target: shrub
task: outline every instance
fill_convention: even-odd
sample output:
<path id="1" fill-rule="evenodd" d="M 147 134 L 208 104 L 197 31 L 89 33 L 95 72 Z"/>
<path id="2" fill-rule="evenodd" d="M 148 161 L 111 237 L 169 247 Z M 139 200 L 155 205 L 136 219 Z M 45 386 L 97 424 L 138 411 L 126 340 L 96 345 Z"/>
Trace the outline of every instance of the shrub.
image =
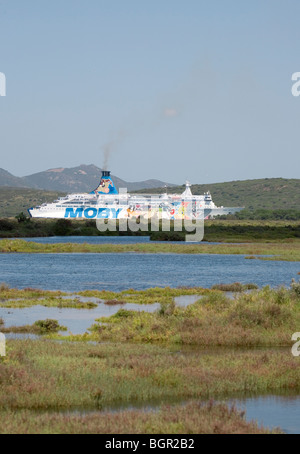
<path id="1" fill-rule="evenodd" d="M 160 303 L 160 307 L 158 311 L 159 315 L 164 316 L 168 316 L 173 315 L 176 307 L 176 305 L 174 301 L 170 302 L 171 303 L 167 302 L 164 301 Z"/>
<path id="2" fill-rule="evenodd" d="M 66 330 L 66 328 L 62 326 L 60 326 L 57 320 L 47 319 L 46 320 L 42 320 L 36 321 L 34 325 L 37 326 L 42 334 L 50 333 L 54 333 L 62 330 Z"/>
<path id="3" fill-rule="evenodd" d="M 103 304 L 108 305 L 122 305 L 126 304 L 126 301 L 114 299 L 109 300 L 105 301 L 105 303 Z"/>
<path id="4" fill-rule="evenodd" d="M 216 284 L 212 286 L 213 291 L 214 290 L 218 290 L 226 292 L 241 292 L 245 290 L 249 290 L 256 289 L 259 287 L 257 285 L 252 283 L 242 284 L 239 282 L 234 282 L 236 283 L 226 284 Z"/>
<path id="5" fill-rule="evenodd" d="M 295 281 L 295 279 L 292 279 L 291 286 L 292 291 L 298 296 L 300 296 L 300 281 L 298 282 Z"/>
<path id="6" fill-rule="evenodd" d="M 59 219 L 56 223 L 54 227 L 54 234 L 58 236 L 66 236 L 71 233 L 72 223 L 70 220 L 66 219 Z"/>
<path id="7" fill-rule="evenodd" d="M 29 222 L 30 220 L 30 218 L 26 216 L 23 212 L 19 213 L 15 218 L 17 219 L 18 223 L 22 223 Z"/>
<path id="8" fill-rule="evenodd" d="M 12 223 L 9 221 L 5 219 L 0 219 L 0 231 L 12 231 L 14 227 Z"/>
<path id="9" fill-rule="evenodd" d="M 5 283 L 1 283 L 0 286 L 0 292 L 5 292 L 9 290 L 9 286 Z"/>

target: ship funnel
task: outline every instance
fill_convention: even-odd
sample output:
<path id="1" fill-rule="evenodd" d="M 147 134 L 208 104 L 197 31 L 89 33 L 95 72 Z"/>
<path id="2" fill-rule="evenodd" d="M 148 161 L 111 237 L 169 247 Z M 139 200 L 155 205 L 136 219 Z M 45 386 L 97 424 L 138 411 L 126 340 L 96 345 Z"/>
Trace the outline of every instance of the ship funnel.
<path id="1" fill-rule="evenodd" d="M 102 170 L 102 177 L 99 186 L 91 193 L 94 194 L 105 195 L 118 194 L 118 192 L 110 175 L 111 173 L 112 172 L 106 170 Z"/>

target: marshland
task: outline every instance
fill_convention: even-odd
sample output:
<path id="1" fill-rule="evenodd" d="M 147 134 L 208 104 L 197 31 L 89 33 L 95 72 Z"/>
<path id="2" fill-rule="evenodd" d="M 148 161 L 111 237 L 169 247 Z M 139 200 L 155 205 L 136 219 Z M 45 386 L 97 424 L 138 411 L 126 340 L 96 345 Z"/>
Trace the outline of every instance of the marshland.
<path id="1" fill-rule="evenodd" d="M 297 409 L 300 378 L 300 359 L 291 354 L 291 334 L 300 331 L 300 241 L 295 237 L 238 242 L 193 243 L 177 242 L 152 242 L 144 237 L 77 237 L 28 239 L 4 239 L 0 241 L 1 279 L 3 283 L 0 287 L 0 331 L 6 335 L 6 357 L 0 358 L 0 420 L 2 433 L 255 433 L 300 432 L 300 428 L 275 416 L 287 414 L 291 401 Z M 271 411 L 267 417 L 259 404 L 259 399 L 266 399 L 263 409 Z"/>
<path id="2" fill-rule="evenodd" d="M 298 393 L 300 379 L 299 359 L 291 354 L 291 335 L 300 325 L 300 285 L 295 278 L 288 286 L 259 288 L 253 283 L 218 284 L 209 289 L 204 287 L 152 288 L 141 290 L 128 289 L 118 292 L 107 290 L 86 290 L 74 293 L 30 288 L 16 289 L 3 284 L 0 288 L 0 330 L 7 335 L 7 356 L 1 359 L 0 366 L 1 373 L 0 414 L 2 433 L 236 433 L 265 433 L 282 431 L 269 421 L 262 425 L 246 418 L 245 413 L 234 401 L 262 396 L 275 396 L 284 393 L 292 398 Z M 32 321 L 30 325 L 22 325 L 22 312 L 32 308 L 61 311 L 71 310 L 80 314 L 82 310 L 91 313 L 89 328 L 83 333 L 72 332 L 69 326 L 62 326 L 60 321 L 48 319 Z M 114 309 L 114 313 L 92 321 L 100 306 Z M 17 326 L 5 323 L 14 311 L 20 311 Z M 35 333 L 34 340 L 27 337 L 28 333 Z M 155 309 L 145 312 L 142 307 Z"/>

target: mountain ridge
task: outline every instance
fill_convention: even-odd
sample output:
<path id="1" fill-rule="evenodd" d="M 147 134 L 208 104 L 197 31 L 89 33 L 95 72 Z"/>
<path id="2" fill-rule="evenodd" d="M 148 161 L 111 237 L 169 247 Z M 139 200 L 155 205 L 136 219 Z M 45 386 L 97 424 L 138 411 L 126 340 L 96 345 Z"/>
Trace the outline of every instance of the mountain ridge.
<path id="1" fill-rule="evenodd" d="M 71 193 L 76 192 L 90 192 L 99 185 L 101 177 L 102 169 L 92 164 L 88 165 L 83 164 L 79 166 L 70 168 L 54 168 L 22 177 L 16 177 L 4 169 L 0 169 L 0 186 L 11 187 L 20 187 L 50 191 L 54 191 Z M 164 182 L 160 180 L 152 179 L 134 182 L 128 182 L 114 175 L 111 175 L 118 190 L 121 187 L 126 188 L 130 191 L 160 187 L 166 185 L 173 186 L 173 184 Z"/>

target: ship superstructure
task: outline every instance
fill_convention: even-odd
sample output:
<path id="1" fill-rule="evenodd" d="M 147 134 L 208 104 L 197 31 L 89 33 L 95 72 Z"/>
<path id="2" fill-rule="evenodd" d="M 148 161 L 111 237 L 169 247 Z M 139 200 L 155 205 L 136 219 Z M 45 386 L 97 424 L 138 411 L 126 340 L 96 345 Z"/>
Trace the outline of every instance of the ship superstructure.
<path id="1" fill-rule="evenodd" d="M 167 188 L 164 194 L 130 194 L 125 190 L 117 191 L 109 171 L 102 171 L 102 177 L 100 183 L 95 190 L 90 193 L 83 193 L 71 194 L 60 198 L 52 203 L 46 203 L 28 210 L 31 217 L 38 218 L 71 219 L 108 219 L 141 218 L 150 218 L 154 216 L 164 219 L 174 220 L 187 219 L 196 219 L 212 217 L 219 215 L 234 213 L 244 208 L 240 207 L 216 207 L 209 192 L 202 195 L 193 195 L 191 191 L 191 185 L 187 181 L 185 189 L 182 194 L 167 194 Z"/>

